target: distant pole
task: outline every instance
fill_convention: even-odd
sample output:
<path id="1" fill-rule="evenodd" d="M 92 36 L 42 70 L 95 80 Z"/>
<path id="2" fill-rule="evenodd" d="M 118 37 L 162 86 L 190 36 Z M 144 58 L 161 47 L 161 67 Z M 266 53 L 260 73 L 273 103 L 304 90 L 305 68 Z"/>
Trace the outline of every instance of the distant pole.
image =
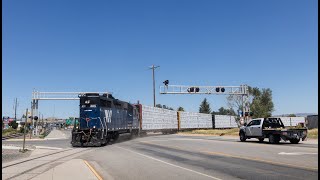
<path id="1" fill-rule="evenodd" d="M 17 120 L 16 117 L 17 105 L 17 97 L 15 100 L 15 122 Z"/>
<path id="2" fill-rule="evenodd" d="M 25 150 L 25 145 L 26 131 L 26 126 L 28 115 L 28 107 L 26 110 L 26 116 L 24 126 L 24 133 L 23 146 L 23 153 Z"/>
<path id="3" fill-rule="evenodd" d="M 155 75 L 154 70 L 159 67 L 161 66 L 155 66 L 153 65 L 149 68 L 152 69 L 153 84 L 153 96 L 154 108 L 156 105 L 155 98 L 156 100 L 155 93 Z"/>
<path id="4" fill-rule="evenodd" d="M 34 106 L 33 101 L 31 101 L 31 118 L 32 124 L 32 128 L 30 128 L 30 139 L 31 139 L 33 131 L 34 126 L 33 113 L 33 104 Z"/>

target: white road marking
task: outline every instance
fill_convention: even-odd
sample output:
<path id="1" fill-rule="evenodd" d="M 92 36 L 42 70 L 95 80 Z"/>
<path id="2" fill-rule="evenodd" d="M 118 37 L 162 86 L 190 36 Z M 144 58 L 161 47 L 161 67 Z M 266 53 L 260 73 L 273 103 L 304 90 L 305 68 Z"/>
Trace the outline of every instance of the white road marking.
<path id="1" fill-rule="evenodd" d="M 211 179 L 222 180 L 222 179 L 205 174 L 199 172 L 186 168 L 176 165 L 163 161 L 159 159 L 157 159 L 153 157 L 139 153 L 125 148 L 117 146 L 114 147 L 116 147 L 130 152 L 146 157 L 150 159 L 157 160 L 155 161 L 161 162 L 165 164 L 166 164 L 182 169 L 195 173 L 201 175 L 211 178 Z"/>
<path id="2" fill-rule="evenodd" d="M 41 146 L 35 146 L 37 150 L 38 149 L 47 149 L 56 150 L 60 150 L 64 148 L 61 148 L 55 147 Z"/>
<path id="3" fill-rule="evenodd" d="M 21 147 L 11 146 L 4 146 L 3 144 L 2 149 L 23 149 Z"/>
<path id="4" fill-rule="evenodd" d="M 66 137 L 63 137 L 59 138 L 43 138 L 46 140 L 54 140 L 67 139 Z"/>
<path id="5" fill-rule="evenodd" d="M 277 154 L 282 155 L 315 155 L 319 153 L 315 153 L 303 152 L 287 152 L 289 153 L 285 152 L 281 152 Z"/>

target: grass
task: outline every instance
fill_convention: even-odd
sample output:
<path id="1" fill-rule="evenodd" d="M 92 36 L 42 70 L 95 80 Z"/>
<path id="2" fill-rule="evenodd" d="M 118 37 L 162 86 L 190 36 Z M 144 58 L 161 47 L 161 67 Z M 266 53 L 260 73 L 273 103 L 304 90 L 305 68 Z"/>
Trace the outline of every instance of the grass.
<path id="1" fill-rule="evenodd" d="M 198 130 L 186 130 L 178 133 L 181 134 L 198 134 L 207 135 L 222 136 L 226 135 L 233 136 L 239 136 L 239 128 L 234 128 L 230 129 L 214 129 Z"/>
<path id="2" fill-rule="evenodd" d="M 317 139 L 318 137 L 318 129 L 317 128 L 315 129 L 308 130 L 308 133 L 307 137 L 313 139 Z"/>
<path id="3" fill-rule="evenodd" d="M 11 134 L 18 133 L 18 131 L 17 130 L 10 127 L 10 128 L 2 130 L 2 136 L 7 136 Z"/>

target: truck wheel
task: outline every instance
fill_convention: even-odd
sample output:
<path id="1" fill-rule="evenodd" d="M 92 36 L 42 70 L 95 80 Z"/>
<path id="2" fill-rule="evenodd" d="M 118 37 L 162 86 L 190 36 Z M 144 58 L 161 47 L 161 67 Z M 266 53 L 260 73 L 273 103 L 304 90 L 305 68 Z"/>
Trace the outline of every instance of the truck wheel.
<path id="1" fill-rule="evenodd" d="M 242 142 L 246 141 L 247 137 L 246 139 L 246 136 L 244 132 L 241 132 L 240 135 L 240 141 Z"/>
<path id="2" fill-rule="evenodd" d="M 289 141 L 293 144 L 298 144 L 300 142 L 300 138 L 298 139 L 293 139 Z"/>
<path id="3" fill-rule="evenodd" d="M 264 140 L 264 138 L 258 138 L 259 140 L 259 142 L 263 142 Z"/>
<path id="4" fill-rule="evenodd" d="M 272 135 L 272 133 L 269 137 L 269 143 L 274 144 L 278 144 L 280 140 L 280 137 L 275 135 Z"/>
<path id="5" fill-rule="evenodd" d="M 275 136 L 274 135 L 270 135 L 269 138 L 269 143 L 274 144 L 275 142 Z"/>
<path id="6" fill-rule="evenodd" d="M 276 144 L 278 144 L 279 143 L 281 139 L 280 136 L 276 136 Z"/>

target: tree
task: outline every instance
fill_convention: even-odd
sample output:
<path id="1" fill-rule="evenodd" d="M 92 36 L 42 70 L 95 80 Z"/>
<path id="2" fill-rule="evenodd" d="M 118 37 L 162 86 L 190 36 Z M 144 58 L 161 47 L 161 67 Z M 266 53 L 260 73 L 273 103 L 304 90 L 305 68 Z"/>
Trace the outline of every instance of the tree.
<path id="1" fill-rule="evenodd" d="M 19 124 L 15 121 L 12 121 L 7 124 L 14 129 L 17 129 L 18 125 Z"/>
<path id="2" fill-rule="evenodd" d="M 264 118 L 269 117 L 271 116 L 273 111 L 274 111 L 274 105 L 272 99 L 272 92 L 270 88 L 260 90 L 260 89 L 256 87 L 251 88 L 253 87 L 248 86 L 249 96 L 249 101 L 250 111 L 254 113 L 252 118 Z M 236 95 L 231 95 L 227 97 L 228 105 L 231 108 L 229 109 L 234 108 L 237 110 L 242 110 L 242 96 Z"/>
<path id="3" fill-rule="evenodd" d="M 236 116 L 236 115 L 235 111 L 231 108 L 229 109 L 225 109 L 224 107 L 220 107 L 222 108 L 219 108 L 217 112 L 213 111 L 212 112 L 213 115 L 227 115 Z"/>
<path id="4" fill-rule="evenodd" d="M 180 106 L 177 110 L 178 111 L 184 111 L 184 108 Z"/>
<path id="5" fill-rule="evenodd" d="M 208 103 L 206 98 L 204 98 L 204 99 L 201 103 L 199 109 L 199 113 L 203 113 L 210 114 L 211 112 L 210 104 Z"/>
<path id="6" fill-rule="evenodd" d="M 156 107 L 170 110 L 174 110 L 174 109 L 165 105 L 157 104 L 156 103 Z"/>
<path id="7" fill-rule="evenodd" d="M 296 117 L 296 115 L 294 114 L 289 114 L 288 117 Z"/>
<path id="8" fill-rule="evenodd" d="M 252 91 L 248 93 L 252 94 L 253 98 L 252 97 L 252 102 L 250 105 L 250 109 L 252 113 L 253 111 L 253 118 L 266 118 L 271 116 L 273 111 L 274 111 L 274 105 L 272 99 L 272 93 L 271 89 L 267 88 L 268 89 L 262 89 L 262 91 L 261 91 L 258 89 L 252 89 Z"/>
<path id="9" fill-rule="evenodd" d="M 223 107 L 222 107 L 218 109 L 218 114 L 221 115 L 236 115 L 236 114 L 232 108 L 230 109 L 226 109 Z"/>
<path id="10" fill-rule="evenodd" d="M 227 98 L 227 103 L 229 108 L 231 109 L 235 109 L 237 111 L 242 111 L 243 109 L 243 100 L 242 96 L 238 95 L 229 95 Z M 256 87 L 252 88 L 253 87 L 248 86 L 249 96 L 249 103 L 252 102 L 253 98 L 257 96 L 260 96 L 261 94 L 260 89 Z"/>

